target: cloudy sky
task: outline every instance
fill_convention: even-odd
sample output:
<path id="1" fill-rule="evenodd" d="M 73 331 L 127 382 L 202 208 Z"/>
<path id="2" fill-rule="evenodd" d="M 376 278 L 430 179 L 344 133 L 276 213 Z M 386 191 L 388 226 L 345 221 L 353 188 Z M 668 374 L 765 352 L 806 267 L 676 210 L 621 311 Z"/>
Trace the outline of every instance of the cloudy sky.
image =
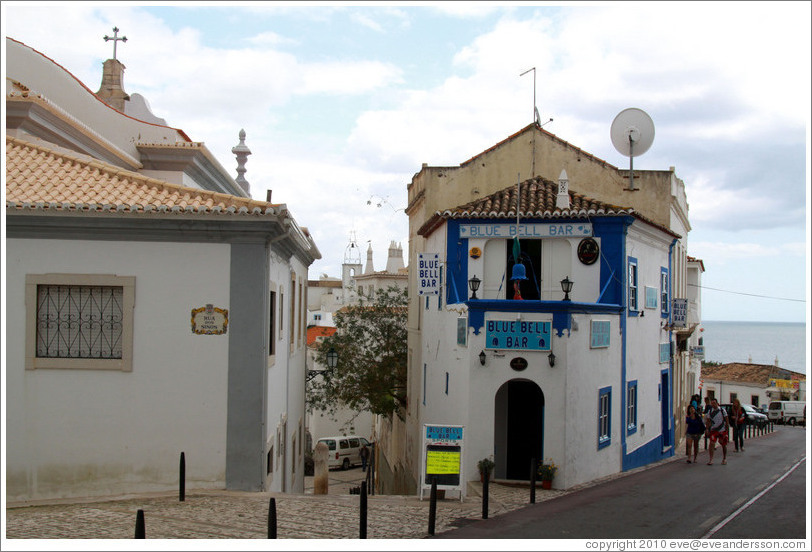
<path id="1" fill-rule="evenodd" d="M 155 114 L 207 146 L 236 177 L 236 162 L 230 151 L 244 128 L 250 150 L 246 177 L 257 200 L 273 189 L 273 201 L 286 203 L 300 224 L 309 228 L 324 257 L 312 266 L 310 277 L 338 276 L 351 231 L 364 252 L 371 242 L 377 270 L 384 268 L 389 241 L 401 242 L 407 252 L 406 186 L 422 165 L 457 165 L 529 124 L 533 114 L 533 73 L 519 74 L 536 67 L 536 103 L 546 130 L 621 168 L 629 164 L 610 143 L 609 128 L 616 114 L 629 106 L 644 109 L 653 118 L 657 134 L 650 151 L 635 160 L 635 169 L 667 170 L 672 165 L 686 185 L 690 210 L 689 254 L 704 260 L 703 319 L 712 320 L 805 321 L 808 310 L 810 65 L 810 6 L 809 2 L 544 4 L 507 5 L 478 2 L 343 5 L 334 3 L 252 3 L 158 6 L 123 3 L 2 3 L 2 31 L 58 61 L 94 91 L 99 87 L 103 60 L 112 57 L 112 45 L 102 40 L 116 25 L 129 40 L 118 45 L 118 57 L 126 66 L 124 89 L 145 95 Z"/>

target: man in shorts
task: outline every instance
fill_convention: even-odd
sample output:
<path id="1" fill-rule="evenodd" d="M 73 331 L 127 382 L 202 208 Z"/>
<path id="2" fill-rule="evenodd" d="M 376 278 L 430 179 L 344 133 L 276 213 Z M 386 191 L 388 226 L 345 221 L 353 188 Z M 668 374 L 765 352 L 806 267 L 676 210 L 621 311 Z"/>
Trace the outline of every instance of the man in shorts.
<path id="1" fill-rule="evenodd" d="M 717 441 L 721 446 L 723 454 L 722 465 L 726 464 L 726 458 L 728 437 L 729 423 L 727 414 L 724 408 L 720 407 L 717 398 L 711 398 L 711 407 L 706 416 L 706 425 L 710 441 L 708 466 L 713 464 L 714 452 Z"/>

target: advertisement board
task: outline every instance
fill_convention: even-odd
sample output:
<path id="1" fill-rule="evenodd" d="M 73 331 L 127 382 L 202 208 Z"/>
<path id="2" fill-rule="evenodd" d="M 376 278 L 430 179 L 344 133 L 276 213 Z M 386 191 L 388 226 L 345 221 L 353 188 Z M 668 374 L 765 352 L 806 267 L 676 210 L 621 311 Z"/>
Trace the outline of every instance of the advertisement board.
<path id="1" fill-rule="evenodd" d="M 464 426 L 456 425 L 424 424 L 420 489 L 420 499 L 423 499 L 424 490 L 431 490 L 432 479 L 436 481 L 438 490 L 456 490 L 460 492 L 460 501 L 464 499 L 465 487 L 463 463 L 464 455 Z"/>

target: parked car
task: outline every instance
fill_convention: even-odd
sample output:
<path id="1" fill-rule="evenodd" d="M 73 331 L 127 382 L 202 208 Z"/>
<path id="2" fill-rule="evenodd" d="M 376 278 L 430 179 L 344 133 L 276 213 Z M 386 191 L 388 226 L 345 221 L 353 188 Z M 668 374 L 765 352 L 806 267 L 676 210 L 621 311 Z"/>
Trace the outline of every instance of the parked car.
<path id="1" fill-rule="evenodd" d="M 361 465 L 360 451 L 362 446 L 366 446 L 370 450 L 370 443 L 367 439 L 353 435 L 351 436 L 342 436 L 326 437 L 318 439 L 317 443 L 324 442 L 327 446 L 329 451 L 328 456 L 328 469 L 340 468 L 346 470 L 353 466 Z"/>
<path id="2" fill-rule="evenodd" d="M 754 425 L 760 427 L 762 427 L 766 425 L 768 421 L 768 417 L 764 414 L 760 413 L 752 406 L 748 404 L 741 404 L 745 412 L 745 425 Z M 729 416 L 732 409 L 732 404 L 726 403 L 721 405 L 725 410 Z"/>
<path id="3" fill-rule="evenodd" d="M 759 427 L 764 427 L 768 422 L 768 417 L 764 414 L 760 412 L 754 407 L 748 404 L 743 404 L 742 406 L 745 412 L 746 418 L 746 423 L 749 425 L 755 425 Z"/>

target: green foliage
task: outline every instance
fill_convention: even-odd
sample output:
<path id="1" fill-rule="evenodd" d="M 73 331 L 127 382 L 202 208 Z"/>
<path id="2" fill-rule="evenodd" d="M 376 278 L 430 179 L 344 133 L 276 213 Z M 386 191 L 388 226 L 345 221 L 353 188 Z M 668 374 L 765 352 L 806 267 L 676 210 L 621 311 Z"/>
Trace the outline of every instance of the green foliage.
<path id="1" fill-rule="evenodd" d="M 395 286 L 391 286 L 385 290 L 378 290 L 372 299 L 361 298 L 360 304 L 343 308 L 334 314 L 334 320 L 337 330 L 334 335 L 324 339 L 318 346 L 315 359 L 325 370 L 308 382 L 308 407 L 326 411 L 331 414 L 343 406 L 358 411 L 368 411 L 377 415 L 390 416 L 394 413 L 402 418 L 406 404 L 407 360 L 407 292 Z M 327 353 L 332 347 L 338 354 L 338 361 L 334 370 L 327 367 Z"/>
<path id="2" fill-rule="evenodd" d="M 538 466 L 538 475 L 542 481 L 543 480 L 552 481 L 554 478 L 557 471 L 558 467 L 550 458 L 547 463 L 543 463 Z"/>
<path id="3" fill-rule="evenodd" d="M 487 471 L 491 475 L 495 466 L 495 462 L 490 458 L 484 458 L 479 460 L 477 464 L 478 469 L 481 475 Z"/>

